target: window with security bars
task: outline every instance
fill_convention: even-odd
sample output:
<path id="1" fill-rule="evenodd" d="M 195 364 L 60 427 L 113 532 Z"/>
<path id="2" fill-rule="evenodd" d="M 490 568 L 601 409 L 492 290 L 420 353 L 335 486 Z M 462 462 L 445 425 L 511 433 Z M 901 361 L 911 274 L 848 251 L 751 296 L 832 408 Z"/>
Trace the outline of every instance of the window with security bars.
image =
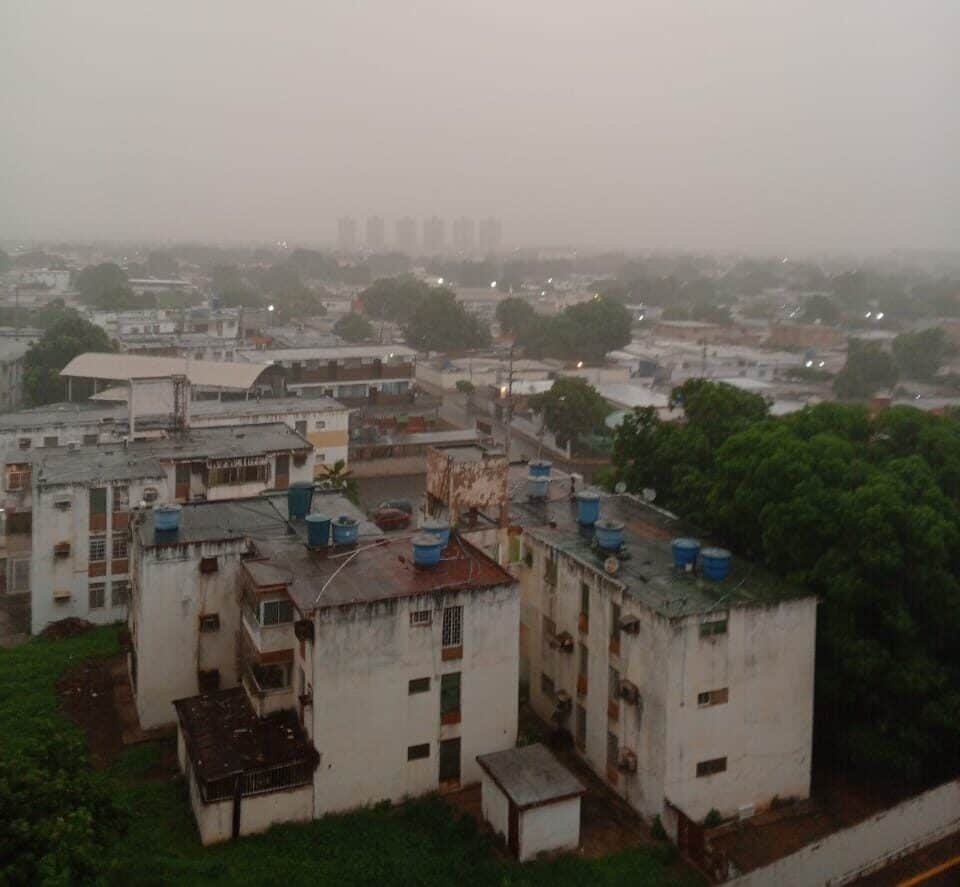
<path id="1" fill-rule="evenodd" d="M 291 623 L 294 619 L 294 610 L 292 602 L 286 599 L 281 599 L 277 600 L 265 601 L 261 604 L 261 613 L 260 624 L 263 626 L 270 626 Z"/>
<path id="2" fill-rule="evenodd" d="M 432 619 L 432 611 L 428 610 L 422 610 L 420 611 L 411 611 L 409 621 L 411 627 L 421 627 L 431 625 Z"/>
<path id="3" fill-rule="evenodd" d="M 99 609 L 105 607 L 106 595 L 106 585 L 102 582 L 89 584 L 89 609 Z"/>
<path id="4" fill-rule="evenodd" d="M 113 607 L 126 606 L 129 601 L 129 594 L 130 586 L 128 581 L 124 580 L 117 580 L 112 583 L 111 591 Z"/>
<path id="5" fill-rule="evenodd" d="M 233 485 L 264 481 L 268 480 L 268 465 L 264 463 L 249 465 L 236 465 L 218 466 L 210 469 L 208 475 L 208 486 Z"/>
<path id="6" fill-rule="evenodd" d="M 118 533 L 113 535 L 112 544 L 112 550 L 111 557 L 114 559 L 124 559 L 128 557 L 128 541 L 126 533 Z"/>
<path id="7" fill-rule="evenodd" d="M 89 561 L 93 562 L 104 561 L 106 558 L 106 536 L 91 536 L 89 540 Z"/>
<path id="8" fill-rule="evenodd" d="M 13 592 L 21 592 L 30 590 L 30 576 L 31 560 L 25 558 L 10 561 L 12 576 L 11 583 Z"/>
<path id="9" fill-rule="evenodd" d="M 443 612 L 442 647 L 454 647 L 461 646 L 463 642 L 463 606 L 446 607 Z"/>

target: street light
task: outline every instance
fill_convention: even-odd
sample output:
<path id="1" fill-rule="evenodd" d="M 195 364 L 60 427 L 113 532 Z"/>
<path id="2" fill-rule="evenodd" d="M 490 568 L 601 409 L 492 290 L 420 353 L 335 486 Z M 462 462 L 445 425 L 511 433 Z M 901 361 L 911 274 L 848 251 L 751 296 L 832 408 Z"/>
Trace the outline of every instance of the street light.
<path id="1" fill-rule="evenodd" d="M 445 281 L 446 280 L 442 277 L 437 278 L 437 284 L 439 285 L 443 285 Z"/>
<path id="2" fill-rule="evenodd" d="M 495 280 L 490 283 L 490 287 L 492 288 L 496 288 L 497 286 L 497 281 Z"/>
<path id="3" fill-rule="evenodd" d="M 583 367 L 583 361 L 581 360 L 579 361 L 578 361 L 576 365 L 578 369 Z"/>

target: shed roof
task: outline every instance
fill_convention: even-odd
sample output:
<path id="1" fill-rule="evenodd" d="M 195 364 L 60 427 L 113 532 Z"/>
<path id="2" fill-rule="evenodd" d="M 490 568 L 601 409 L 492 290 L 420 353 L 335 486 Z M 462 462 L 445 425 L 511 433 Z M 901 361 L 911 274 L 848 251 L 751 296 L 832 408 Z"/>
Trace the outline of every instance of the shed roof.
<path id="1" fill-rule="evenodd" d="M 585 792 L 585 788 L 576 777 L 560 763 L 544 745 L 538 743 L 479 756 L 477 762 L 507 797 L 522 810 L 554 803 L 581 795 Z"/>
<path id="2" fill-rule="evenodd" d="M 67 377 L 122 381 L 162 378 L 180 375 L 185 376 L 195 385 L 234 389 L 249 389 L 262 372 L 269 367 L 266 363 L 203 361 L 177 357 L 160 357 L 128 354 L 88 352 L 74 357 L 61 372 L 61 376 Z"/>

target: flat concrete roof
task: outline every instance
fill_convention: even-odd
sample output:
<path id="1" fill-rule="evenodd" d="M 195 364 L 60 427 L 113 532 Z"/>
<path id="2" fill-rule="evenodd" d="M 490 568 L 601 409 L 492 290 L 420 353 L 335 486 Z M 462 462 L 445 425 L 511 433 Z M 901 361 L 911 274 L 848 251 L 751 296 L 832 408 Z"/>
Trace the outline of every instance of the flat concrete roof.
<path id="1" fill-rule="evenodd" d="M 237 360 L 267 362 L 318 360 L 343 360 L 360 358 L 385 359 L 391 357 L 416 357 L 416 351 L 404 345 L 361 345 L 353 346 L 346 346 L 294 348 L 238 351 L 236 355 Z"/>
<path id="2" fill-rule="evenodd" d="M 161 357 L 116 353 L 103 353 L 89 352 L 76 356 L 59 374 L 66 377 L 121 381 L 166 378 L 174 376 L 185 376 L 193 385 L 233 389 L 249 389 L 263 371 L 269 367 L 266 363 L 205 361 L 176 357 Z"/>
<path id="3" fill-rule="evenodd" d="M 537 743 L 531 745 L 478 756 L 476 761 L 506 796 L 522 810 L 546 805 L 582 795 L 586 790 L 577 778 L 564 767 L 544 745 Z"/>

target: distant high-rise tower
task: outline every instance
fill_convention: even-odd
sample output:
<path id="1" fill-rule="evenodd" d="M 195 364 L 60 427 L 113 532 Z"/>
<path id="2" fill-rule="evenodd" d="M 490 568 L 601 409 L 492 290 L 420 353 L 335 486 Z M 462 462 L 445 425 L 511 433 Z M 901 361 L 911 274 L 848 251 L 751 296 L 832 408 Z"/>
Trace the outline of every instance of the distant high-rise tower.
<path id="1" fill-rule="evenodd" d="M 426 254 L 438 254 L 443 252 L 445 247 L 445 242 L 444 221 L 435 216 L 428 219 L 423 222 L 423 249 Z"/>
<path id="2" fill-rule="evenodd" d="M 474 219 L 463 217 L 453 221 L 452 232 L 452 242 L 453 248 L 456 252 L 468 255 L 473 253 L 475 246 L 475 226 Z"/>
<path id="3" fill-rule="evenodd" d="M 415 256 L 418 251 L 417 224 L 414 219 L 408 217 L 397 220 L 395 228 L 396 240 L 395 246 L 397 250 L 409 256 Z"/>
<path id="4" fill-rule="evenodd" d="M 356 251 L 357 247 L 357 221 L 351 217 L 343 217 L 338 220 L 338 250 L 345 253 L 351 253 Z"/>
<path id="5" fill-rule="evenodd" d="M 385 248 L 385 224 L 383 218 L 378 216 L 373 216 L 366 219 L 365 238 L 365 244 L 368 249 L 374 252 L 383 252 Z"/>
<path id="6" fill-rule="evenodd" d="M 478 228 L 478 243 L 480 252 L 485 254 L 497 252 L 500 249 L 502 236 L 502 228 L 500 220 L 492 218 L 487 218 L 480 222 Z"/>

